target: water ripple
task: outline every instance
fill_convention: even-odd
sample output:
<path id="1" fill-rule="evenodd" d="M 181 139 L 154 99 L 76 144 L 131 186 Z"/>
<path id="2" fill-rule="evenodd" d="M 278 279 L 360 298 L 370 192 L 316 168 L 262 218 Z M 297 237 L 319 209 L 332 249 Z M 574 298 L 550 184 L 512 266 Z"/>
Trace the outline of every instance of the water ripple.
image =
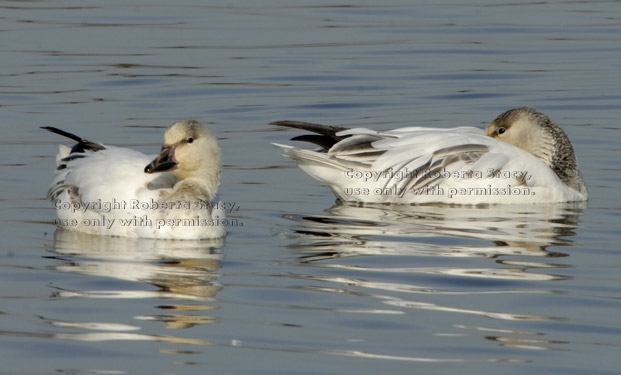
<path id="1" fill-rule="evenodd" d="M 567 316 L 526 313 L 519 305 L 489 303 L 495 298 L 509 301 L 529 296 L 564 295 L 549 282 L 568 280 L 572 278 L 562 272 L 573 266 L 559 260 L 567 257 L 562 248 L 573 244 L 572 237 L 583 209 L 581 205 L 551 206 L 505 206 L 473 207 L 428 205 L 415 207 L 337 204 L 320 215 L 289 214 L 284 216 L 296 225 L 283 235 L 290 241 L 289 250 L 297 256 L 291 262 L 303 267 L 299 271 L 281 275 L 285 278 L 307 280 L 316 285 L 302 287 L 306 290 L 364 297 L 395 308 L 392 314 L 406 313 L 411 310 L 452 314 L 455 327 L 470 330 L 493 330 L 484 339 L 498 343 L 501 347 L 537 350 L 562 350 L 565 341 L 538 337 L 542 332 L 527 332 L 510 328 L 510 322 L 564 322 Z M 463 323 L 470 314 L 504 323 L 502 328 L 467 328 Z M 487 295 L 495 296 L 480 305 L 465 301 Z M 436 332 L 440 336 L 461 334 Z M 476 259 L 488 259 L 486 266 Z"/>

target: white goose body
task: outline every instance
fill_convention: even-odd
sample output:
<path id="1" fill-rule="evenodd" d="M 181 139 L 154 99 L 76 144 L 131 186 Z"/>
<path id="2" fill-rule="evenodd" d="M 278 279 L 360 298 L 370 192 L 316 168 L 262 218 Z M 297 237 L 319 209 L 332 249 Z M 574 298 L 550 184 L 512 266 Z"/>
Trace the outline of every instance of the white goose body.
<path id="1" fill-rule="evenodd" d="M 321 145 L 321 150 L 302 149 L 280 144 L 286 155 L 297 161 L 299 167 L 314 178 L 328 185 L 340 200 L 368 203 L 422 204 L 427 203 L 469 204 L 530 203 L 548 203 L 587 200 L 586 187 L 578 169 L 573 150 L 564 132 L 544 115 L 532 109 L 523 107 L 505 112 L 490 124 L 486 132 L 473 127 L 445 129 L 410 127 L 381 132 L 361 128 L 349 129 L 288 121 L 276 122 L 275 125 L 298 128 L 319 134 L 293 138 Z"/>
<path id="2" fill-rule="evenodd" d="M 45 128 L 80 142 L 72 148 L 61 145 L 57 160 L 57 168 L 54 180 L 48 194 L 56 209 L 58 226 L 66 229 L 98 235 L 164 239 L 194 239 L 217 238 L 225 235 L 225 211 L 215 199 L 221 173 L 220 154 L 216 138 L 201 124 L 192 120 L 183 120 L 172 125 L 166 130 L 164 146 L 159 155 L 151 157 L 131 149 L 97 144 L 54 128 Z"/>

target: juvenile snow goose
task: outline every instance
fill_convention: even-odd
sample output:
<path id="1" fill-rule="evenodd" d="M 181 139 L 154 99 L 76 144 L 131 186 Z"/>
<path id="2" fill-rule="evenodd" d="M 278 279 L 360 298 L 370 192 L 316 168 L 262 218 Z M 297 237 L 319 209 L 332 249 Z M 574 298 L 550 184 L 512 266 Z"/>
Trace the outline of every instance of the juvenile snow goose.
<path id="1" fill-rule="evenodd" d="M 431 203 L 466 204 L 543 203 L 582 201 L 587 200 L 587 189 L 580 173 L 572 145 L 564 131 L 544 114 L 532 108 L 520 107 L 505 112 L 492 121 L 485 132 L 475 127 L 462 127 L 447 129 L 412 127 L 380 132 L 362 128 L 348 128 L 293 121 L 277 121 L 273 125 L 295 128 L 315 133 L 292 138 L 292 140 L 306 141 L 320 146 L 317 150 L 301 149 L 286 145 L 276 144 L 310 176 L 328 185 L 340 200 L 370 203 L 395 203 L 408 204 Z"/>
<path id="2" fill-rule="evenodd" d="M 130 149 L 98 144 L 53 127 L 43 128 L 79 142 L 71 148 L 61 145 L 57 158 L 57 166 L 53 182 L 47 197 L 54 202 L 57 215 L 56 223 L 66 229 L 100 235 L 166 239 L 193 239 L 216 238 L 225 236 L 225 212 L 215 198 L 220 181 L 221 171 L 220 151 L 215 137 L 205 126 L 195 120 L 183 120 L 169 126 L 164 135 L 164 144 L 158 156 L 151 157 Z"/>

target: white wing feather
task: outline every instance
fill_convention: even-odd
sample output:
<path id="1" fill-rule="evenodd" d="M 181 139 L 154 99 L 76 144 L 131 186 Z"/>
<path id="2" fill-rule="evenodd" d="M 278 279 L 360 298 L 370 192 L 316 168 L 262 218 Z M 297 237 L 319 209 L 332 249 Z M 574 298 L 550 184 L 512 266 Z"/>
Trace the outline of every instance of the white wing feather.
<path id="1" fill-rule="evenodd" d="M 429 203 L 433 202 L 465 204 L 558 202 L 580 200 L 579 193 L 567 187 L 546 164 L 528 152 L 509 144 L 486 136 L 481 129 L 470 127 L 440 129 L 417 127 L 410 127 L 383 132 L 360 128 L 349 129 L 336 134 L 340 136 L 353 135 L 337 143 L 325 153 L 278 145 L 311 176 L 327 184 L 340 199 L 347 201 L 390 203 Z"/>

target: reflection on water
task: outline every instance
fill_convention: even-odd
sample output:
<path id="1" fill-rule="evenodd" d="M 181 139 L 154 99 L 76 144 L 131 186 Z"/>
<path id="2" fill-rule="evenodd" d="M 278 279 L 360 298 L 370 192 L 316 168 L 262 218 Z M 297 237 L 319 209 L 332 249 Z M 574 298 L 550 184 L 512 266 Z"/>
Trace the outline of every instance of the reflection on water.
<path id="1" fill-rule="evenodd" d="M 51 268 L 58 271 L 110 278 L 141 283 L 153 286 L 156 290 L 147 290 L 143 288 L 127 290 L 120 289 L 110 290 L 70 290 L 57 288 L 51 298 L 130 299 L 170 300 L 170 303 L 159 304 L 155 307 L 166 312 L 158 315 L 142 315 L 132 317 L 137 320 L 160 321 L 169 329 L 188 328 L 197 325 L 215 323 L 216 317 L 201 314 L 218 308 L 210 303 L 221 288 L 217 281 L 223 243 L 222 239 L 198 241 L 165 241 L 97 236 L 58 229 L 55 234 L 53 248 L 48 250 L 54 255 L 48 256 L 55 261 Z M 55 338 L 88 341 L 127 340 L 150 340 L 194 344 L 204 344 L 208 341 L 162 335 L 149 335 L 126 332 L 140 329 L 140 326 L 131 326 L 115 323 L 87 322 L 67 322 L 50 319 L 45 319 L 48 324 L 58 327 L 69 327 L 90 330 L 86 333 L 57 334 Z"/>
<path id="2" fill-rule="evenodd" d="M 326 210 L 329 215 L 289 215 L 288 218 L 298 222 L 295 232 L 299 234 L 295 247 L 311 254 L 302 259 L 308 261 L 329 257 L 343 257 L 355 255 L 382 254 L 405 255 L 424 255 L 438 257 L 482 257 L 497 258 L 504 255 L 555 257 L 565 256 L 564 254 L 546 251 L 547 246 L 566 246 L 574 243 L 568 238 L 573 235 L 584 206 L 575 204 L 566 206 L 558 205 L 501 205 L 482 208 L 478 207 L 431 205 L 413 207 L 402 205 L 387 206 L 375 205 L 360 206 L 346 203 L 336 205 Z M 534 262 L 528 266 L 538 266 Z M 541 267 L 550 266 L 542 263 Z"/>
<path id="3" fill-rule="evenodd" d="M 499 2 L 368 1 L 345 5 L 283 1 L 234 1 L 221 5 L 195 1 L 165 2 L 65 2 L 53 1 L 2 2 L 3 68 L 0 95 L 3 114 L 2 207 L 4 255 L 0 280 L 5 287 L 0 299 L 2 374 L 184 373 L 338 374 L 343 373 L 521 374 L 525 373 L 618 374 L 620 283 L 618 266 L 618 142 L 620 33 L 617 1 Z M 266 125 L 278 119 L 293 119 L 383 130 L 406 126 L 484 126 L 499 112 L 520 105 L 532 105 L 558 119 L 572 140 L 593 197 L 584 216 L 581 207 L 366 207 L 336 206 L 326 212 L 318 211 L 332 195 L 294 169 L 269 143 L 292 137 Z M 50 181 L 58 140 L 41 133 L 37 126 L 54 125 L 94 140 L 150 152 L 161 141 L 162 127 L 187 116 L 208 122 L 221 139 L 225 168 L 221 192 L 223 200 L 238 201 L 245 225 L 228 235 L 226 247 L 206 242 L 154 242 L 58 233 L 54 242 L 42 236 L 55 213 L 43 198 Z"/>
<path id="4" fill-rule="evenodd" d="M 327 292 L 345 293 L 364 290 L 371 296 L 394 308 L 453 313 L 459 316 L 474 315 L 502 321 L 565 321 L 566 317 L 537 315 L 514 311 L 499 311 L 485 308 L 485 304 L 465 307 L 461 296 L 472 298 L 485 295 L 495 295 L 502 299 L 512 296 L 562 293 L 544 282 L 570 279 L 558 270 L 572 266 L 554 261 L 569 255 L 557 250 L 559 246 L 573 245 L 572 237 L 584 208 L 583 204 L 559 205 L 528 205 L 473 207 L 435 205 L 421 206 L 405 206 L 359 205 L 344 203 L 328 208 L 325 215 L 286 215 L 295 222 L 294 233 L 288 236 L 295 241 L 288 247 L 297 254 L 297 264 L 314 268 L 313 275 L 295 275 L 326 283 L 342 284 L 343 288 L 323 288 Z M 491 335 L 484 337 L 505 346 L 538 349 L 550 349 L 544 345 L 561 344 L 563 341 L 541 339 L 542 332 L 526 332 L 510 328 L 473 327 L 461 324 L 458 317 L 453 327 L 470 331 L 490 331 Z M 489 266 L 482 268 L 480 260 L 470 268 L 465 260 L 473 258 L 489 258 Z M 317 275 L 318 269 L 341 270 L 339 274 L 328 272 L 323 276 Z M 356 277 L 346 277 L 349 272 Z M 547 250 L 554 245 L 555 251 Z"/>

